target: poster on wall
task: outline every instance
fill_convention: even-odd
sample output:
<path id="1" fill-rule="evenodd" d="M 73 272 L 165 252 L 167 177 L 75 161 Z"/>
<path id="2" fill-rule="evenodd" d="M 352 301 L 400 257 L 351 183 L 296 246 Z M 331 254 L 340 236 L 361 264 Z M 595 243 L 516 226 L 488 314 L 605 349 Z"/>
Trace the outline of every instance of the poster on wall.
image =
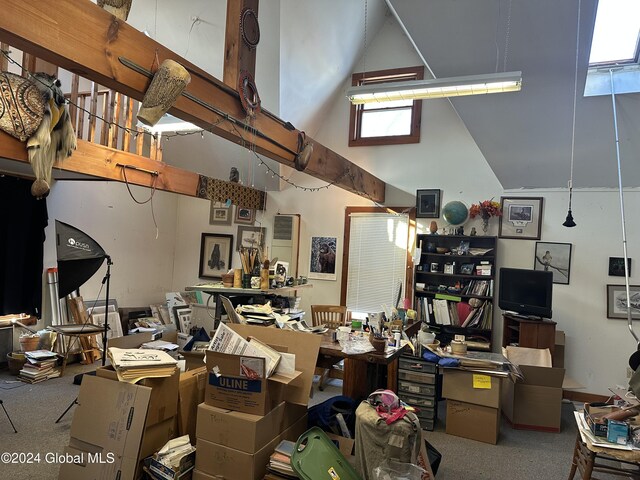
<path id="1" fill-rule="evenodd" d="M 336 263 L 337 241 L 337 237 L 311 237 L 311 243 L 310 261 L 308 278 L 315 279 L 332 280 L 336 280 Z"/>

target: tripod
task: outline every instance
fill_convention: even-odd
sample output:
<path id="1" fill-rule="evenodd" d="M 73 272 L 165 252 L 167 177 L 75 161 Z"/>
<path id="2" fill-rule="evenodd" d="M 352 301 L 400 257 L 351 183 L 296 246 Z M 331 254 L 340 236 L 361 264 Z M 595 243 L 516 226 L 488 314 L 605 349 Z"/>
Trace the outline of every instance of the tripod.
<path id="1" fill-rule="evenodd" d="M 105 309 L 104 330 L 102 333 L 102 366 L 105 366 L 109 325 L 108 326 L 109 303 L 110 272 L 113 263 L 110 256 L 106 254 L 107 266 L 107 271 L 102 281 L 103 286 L 106 282 L 105 305 Z M 59 423 L 60 421 L 74 405 L 78 404 L 78 398 L 77 396 L 55 422 L 55 423 Z M 81 384 L 83 374 L 79 374 Z"/>
<path id="2" fill-rule="evenodd" d="M 14 433 L 17 433 L 17 431 L 4 405 L 2 400 L 0 400 L 0 405 L 4 411 L 14 431 Z"/>

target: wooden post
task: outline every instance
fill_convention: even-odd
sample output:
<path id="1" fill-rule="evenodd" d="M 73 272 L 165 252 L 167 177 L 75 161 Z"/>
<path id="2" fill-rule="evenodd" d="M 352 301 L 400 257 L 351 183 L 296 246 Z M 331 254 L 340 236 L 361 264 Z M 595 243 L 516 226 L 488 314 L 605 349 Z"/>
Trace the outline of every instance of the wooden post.
<path id="1" fill-rule="evenodd" d="M 126 129 L 123 136 L 123 150 L 129 153 L 130 147 L 130 143 L 132 135 L 131 132 L 133 116 L 133 108 L 134 102 L 132 98 L 128 97 L 125 103 L 126 107 L 126 114 L 125 127 Z"/>
<path id="2" fill-rule="evenodd" d="M 109 146 L 113 148 L 118 148 L 119 128 L 120 119 L 121 99 L 121 95 L 119 92 L 115 92 L 112 104 L 113 104 L 112 124 L 109 125 L 110 131 Z"/>
<path id="3" fill-rule="evenodd" d="M 92 84 L 90 103 L 89 132 L 88 135 L 88 142 L 96 142 L 96 116 L 97 112 L 98 90 L 98 85 L 95 81 Z"/>
<path id="4" fill-rule="evenodd" d="M 227 11 L 225 37 L 225 53 L 223 77 L 224 83 L 237 90 L 240 71 L 244 70 L 250 73 L 255 78 L 256 48 L 251 48 L 243 39 L 242 29 L 245 28 L 245 35 L 252 38 L 257 38 L 259 29 L 250 28 L 257 23 L 258 5 L 258 0 L 228 0 L 227 5 Z M 245 19 L 244 24 L 241 23 L 243 14 L 247 9 L 251 10 L 245 14 Z"/>
<path id="5" fill-rule="evenodd" d="M 79 100 L 79 106 L 80 106 L 78 114 L 78 125 L 76 131 L 77 138 L 82 139 L 84 136 L 84 121 L 86 113 L 85 111 L 86 107 L 86 103 L 87 95 L 82 95 Z"/>
<path id="6" fill-rule="evenodd" d="M 79 82 L 80 78 L 78 74 L 73 74 L 72 76 L 70 100 L 69 109 L 69 114 L 74 130 L 77 130 L 76 127 L 78 124 L 78 120 L 77 118 L 78 114 L 78 110 L 76 106 L 78 103 L 78 98 Z"/>

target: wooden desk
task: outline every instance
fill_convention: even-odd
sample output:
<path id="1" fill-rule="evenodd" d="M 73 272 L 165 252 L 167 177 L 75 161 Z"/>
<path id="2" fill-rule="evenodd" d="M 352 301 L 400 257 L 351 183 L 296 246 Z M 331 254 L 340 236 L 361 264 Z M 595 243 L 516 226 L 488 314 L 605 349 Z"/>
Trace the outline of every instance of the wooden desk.
<path id="1" fill-rule="evenodd" d="M 276 296 L 289 296 L 297 291 L 301 289 L 312 288 L 313 284 L 306 284 L 289 287 L 265 290 L 248 288 L 227 288 L 218 283 L 184 287 L 186 291 L 199 291 L 207 294 L 214 298 L 215 306 L 215 315 L 214 313 L 215 327 L 221 319 L 222 311 L 222 304 L 218 300 L 219 296 L 222 295 L 231 297 L 240 296 L 254 297 L 261 296 L 271 297 Z"/>
<path id="2" fill-rule="evenodd" d="M 364 399 L 374 390 L 378 388 L 385 388 L 395 391 L 397 387 L 397 380 L 398 358 L 407 346 L 397 349 L 388 347 L 384 353 L 372 352 L 354 355 L 348 355 L 342 352 L 340 344 L 332 339 L 332 331 L 324 334 L 320 347 L 319 355 L 344 359 L 343 386 L 343 395 L 358 400 Z M 380 366 L 385 366 L 387 375 L 387 381 L 386 386 L 379 386 L 374 378 Z M 375 370 L 371 367 L 375 365 Z"/>

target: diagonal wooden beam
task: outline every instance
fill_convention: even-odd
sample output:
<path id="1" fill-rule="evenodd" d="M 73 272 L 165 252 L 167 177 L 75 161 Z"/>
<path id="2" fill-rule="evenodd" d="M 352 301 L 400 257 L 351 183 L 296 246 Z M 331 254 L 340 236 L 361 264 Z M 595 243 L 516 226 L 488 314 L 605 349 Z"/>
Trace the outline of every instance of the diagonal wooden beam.
<path id="1" fill-rule="evenodd" d="M 194 101 L 182 96 L 171 109 L 171 113 L 238 144 L 252 147 L 242 139 L 247 134 L 229 119 L 241 119 L 245 117 L 236 91 L 127 24 L 118 20 L 88 0 L 57 0 L 55 8 L 45 8 L 40 0 L 0 0 L 0 41 L 6 43 L 140 101 L 149 83 L 149 78 L 122 64 L 119 58 L 124 57 L 148 70 L 158 61 L 170 58 L 184 65 L 191 72 L 192 80 L 187 89 L 188 93 L 200 101 Z M 336 185 L 377 202 L 384 202 L 385 183 L 360 167 L 315 141 L 309 139 L 315 145 L 305 173 L 329 182 L 337 180 Z M 263 110 L 251 123 L 264 138 L 257 136 L 255 140 L 255 151 L 293 168 L 298 145 L 298 131 L 288 129 L 284 121 Z"/>

